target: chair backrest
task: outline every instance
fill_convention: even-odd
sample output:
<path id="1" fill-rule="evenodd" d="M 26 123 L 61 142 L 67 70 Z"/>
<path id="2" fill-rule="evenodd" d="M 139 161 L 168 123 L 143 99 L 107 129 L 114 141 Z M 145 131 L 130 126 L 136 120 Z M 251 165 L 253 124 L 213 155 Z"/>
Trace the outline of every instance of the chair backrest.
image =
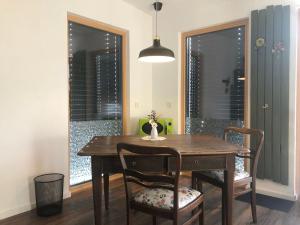
<path id="1" fill-rule="evenodd" d="M 118 154 L 120 158 L 123 170 L 123 175 L 126 192 L 127 205 L 129 203 L 132 197 L 132 191 L 131 193 L 130 183 L 134 183 L 147 188 L 159 188 L 166 189 L 170 190 L 174 192 L 174 210 L 178 209 L 178 193 L 179 179 L 181 167 L 181 154 L 175 149 L 167 147 L 155 147 L 136 145 L 124 143 L 118 143 L 117 148 Z M 140 156 L 149 157 L 147 156 L 168 157 L 174 157 L 176 162 L 176 169 L 174 175 L 167 175 L 162 172 L 160 173 L 142 172 L 135 169 L 128 168 L 125 158 L 126 158 L 126 155 Z"/>
<path id="2" fill-rule="evenodd" d="M 228 135 L 231 133 L 235 133 L 243 135 L 250 135 L 251 142 L 250 149 L 250 155 L 238 155 L 238 157 L 247 158 L 251 159 L 250 172 L 250 176 L 254 177 L 255 179 L 256 175 L 258 162 L 263 144 L 264 140 L 264 131 L 260 129 L 243 128 L 233 127 L 228 127 L 224 129 L 225 140 L 228 141 Z"/>

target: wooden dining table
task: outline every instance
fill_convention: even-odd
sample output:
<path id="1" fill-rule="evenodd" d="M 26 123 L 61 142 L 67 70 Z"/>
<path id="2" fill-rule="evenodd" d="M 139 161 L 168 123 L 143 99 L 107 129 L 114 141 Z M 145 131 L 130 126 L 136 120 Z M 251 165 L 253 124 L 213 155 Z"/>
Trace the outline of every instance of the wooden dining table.
<path id="1" fill-rule="evenodd" d="M 182 171 L 224 170 L 225 193 L 223 205 L 226 216 L 223 218 L 222 225 L 232 225 L 233 205 L 233 187 L 235 164 L 235 155 L 247 153 L 248 149 L 224 141 L 223 139 L 212 136 L 204 135 L 167 135 L 165 140 L 156 141 L 144 140 L 139 136 L 96 136 L 78 152 L 78 156 L 91 156 L 92 172 L 93 197 L 95 225 L 102 225 L 101 217 L 102 209 L 102 178 L 103 174 L 111 174 L 123 172 L 116 148 L 117 143 L 127 143 L 146 146 L 168 146 L 176 149 L 182 154 Z M 126 160 L 129 167 L 143 171 L 160 172 L 162 171 L 171 172 L 175 169 L 175 162 L 173 158 L 165 156 L 159 157 L 139 157 L 132 155 L 128 155 Z"/>

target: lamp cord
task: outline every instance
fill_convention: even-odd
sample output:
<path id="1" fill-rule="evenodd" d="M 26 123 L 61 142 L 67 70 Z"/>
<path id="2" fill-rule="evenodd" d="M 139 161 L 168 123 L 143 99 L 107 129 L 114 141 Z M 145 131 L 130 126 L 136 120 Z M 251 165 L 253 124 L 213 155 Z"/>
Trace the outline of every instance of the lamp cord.
<path id="1" fill-rule="evenodd" d="M 155 38 L 157 38 L 157 9 L 155 10 L 156 14 L 156 34 Z"/>

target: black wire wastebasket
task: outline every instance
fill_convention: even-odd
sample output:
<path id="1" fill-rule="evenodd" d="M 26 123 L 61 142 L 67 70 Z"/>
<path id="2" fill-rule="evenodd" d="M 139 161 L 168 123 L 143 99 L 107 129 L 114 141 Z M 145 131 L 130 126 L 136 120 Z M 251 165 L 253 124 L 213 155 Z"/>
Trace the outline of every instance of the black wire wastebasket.
<path id="1" fill-rule="evenodd" d="M 38 176 L 34 178 L 35 186 L 36 205 L 37 215 L 42 216 L 49 216 L 57 214 L 62 212 L 63 198 L 64 175 L 62 174 L 56 173 L 52 173 L 50 174 L 45 174 Z"/>

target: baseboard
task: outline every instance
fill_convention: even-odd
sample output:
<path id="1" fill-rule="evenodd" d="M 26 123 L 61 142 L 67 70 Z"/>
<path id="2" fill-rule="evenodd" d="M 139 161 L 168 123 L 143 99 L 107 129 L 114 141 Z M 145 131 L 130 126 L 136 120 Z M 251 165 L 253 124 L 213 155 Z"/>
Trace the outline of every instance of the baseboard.
<path id="1" fill-rule="evenodd" d="M 287 200 L 291 201 L 295 201 L 297 200 L 297 196 L 295 195 L 291 195 L 293 194 L 279 192 L 268 190 L 261 189 L 257 188 L 257 193 L 273 197 Z"/>
<path id="2" fill-rule="evenodd" d="M 36 204 L 34 203 L 30 203 L 28 204 L 27 204 L 10 209 L 0 212 L 0 220 L 6 219 L 6 218 L 20 214 L 31 210 L 35 208 L 36 206 Z M 69 191 L 65 191 L 64 194 L 63 198 L 66 199 L 71 197 L 71 192 Z"/>
<path id="3" fill-rule="evenodd" d="M 32 210 L 34 207 L 35 209 L 35 204 L 24 204 L 26 205 L 15 207 L 17 208 L 10 209 L 0 212 L 0 220 L 13 216 L 19 214 L 24 213 L 24 212 Z"/>
<path id="4" fill-rule="evenodd" d="M 71 197 L 71 191 L 69 190 L 67 191 L 65 191 L 64 194 L 63 199 L 66 199 Z"/>
<path id="5" fill-rule="evenodd" d="M 257 193 L 274 197 L 292 201 L 296 201 L 297 199 L 297 197 L 293 192 L 289 186 L 282 185 L 271 181 L 269 180 L 265 180 L 257 179 Z"/>

